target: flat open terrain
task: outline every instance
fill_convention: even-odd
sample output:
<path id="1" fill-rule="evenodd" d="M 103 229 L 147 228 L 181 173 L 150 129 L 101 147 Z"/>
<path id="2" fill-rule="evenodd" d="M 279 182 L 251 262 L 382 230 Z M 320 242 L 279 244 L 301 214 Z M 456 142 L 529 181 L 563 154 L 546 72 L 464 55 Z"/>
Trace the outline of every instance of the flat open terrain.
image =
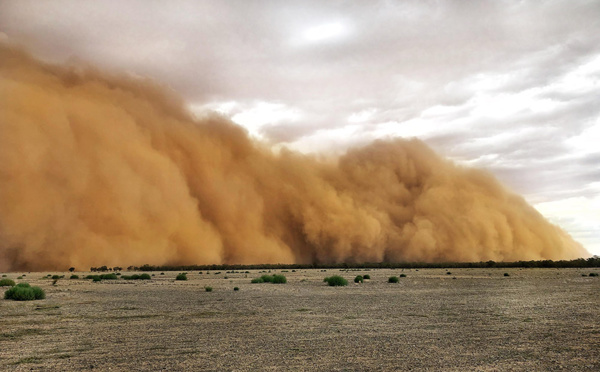
<path id="1" fill-rule="evenodd" d="M 41 279 L 48 273 L 29 273 L 21 280 L 44 288 L 47 296 L 45 300 L 22 302 L 0 299 L 0 371 L 44 370 L 185 371 L 387 371 L 391 370 L 472 371 L 537 370 L 600 371 L 600 278 L 581 276 L 600 269 L 451 269 L 451 275 L 442 269 L 398 270 L 379 269 L 343 272 L 337 269 L 284 271 L 288 284 L 250 284 L 250 280 L 263 274 L 256 270 L 246 273 L 188 272 L 189 281 L 175 281 L 176 272 L 155 273 L 151 281 L 105 280 L 97 283 L 87 280 L 69 280 L 70 273 L 50 273 L 65 275 L 54 287 L 51 279 Z M 350 280 L 348 287 L 327 287 L 322 278 L 338 274 Z M 372 278 L 359 286 L 352 282 L 357 274 L 369 274 Z M 387 277 L 407 274 L 398 284 L 387 283 Z M 15 279 L 24 273 L 9 273 L 8 278 Z M 205 292 L 204 286 L 213 286 L 213 292 Z"/>

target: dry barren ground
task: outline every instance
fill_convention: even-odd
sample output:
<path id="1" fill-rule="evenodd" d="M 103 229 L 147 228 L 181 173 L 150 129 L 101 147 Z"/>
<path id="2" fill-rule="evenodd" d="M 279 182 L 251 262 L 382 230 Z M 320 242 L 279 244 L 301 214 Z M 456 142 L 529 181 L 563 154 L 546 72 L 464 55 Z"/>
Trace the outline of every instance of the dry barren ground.
<path id="1" fill-rule="evenodd" d="M 441 269 L 401 270 L 366 270 L 345 272 L 329 269 L 287 271 L 288 284 L 250 284 L 250 279 L 260 275 L 257 269 L 247 273 L 189 272 L 187 281 L 175 281 L 176 272 L 155 273 L 151 281 L 111 281 L 69 280 L 69 273 L 54 286 L 51 279 L 41 279 L 47 273 L 27 273 L 23 280 L 46 289 L 46 300 L 20 302 L 0 299 L 0 371 L 42 370 L 47 371 L 93 370 L 134 371 L 380 371 L 399 370 L 474 371 L 537 370 L 600 371 L 600 278 L 580 276 L 600 270 L 578 269 L 452 269 L 450 274 Z M 350 283 L 348 287 L 327 287 L 322 278 L 336 274 L 346 277 Z M 351 281 L 357 274 L 369 274 L 372 279 L 359 286 Z M 387 277 L 402 274 L 408 275 L 397 284 L 387 284 Z M 23 273 L 9 273 L 8 277 L 14 279 Z M 213 292 L 205 292 L 204 286 L 213 286 Z"/>

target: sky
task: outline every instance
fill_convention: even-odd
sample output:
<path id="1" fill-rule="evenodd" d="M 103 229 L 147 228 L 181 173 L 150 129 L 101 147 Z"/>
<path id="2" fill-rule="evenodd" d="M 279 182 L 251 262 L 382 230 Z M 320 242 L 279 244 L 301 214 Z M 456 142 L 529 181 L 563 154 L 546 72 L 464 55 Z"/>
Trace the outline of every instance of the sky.
<path id="1" fill-rule="evenodd" d="M 278 149 L 284 147 L 303 152 L 332 156 L 380 138 L 416 137 L 456 163 L 490 170 L 510 189 L 522 195 L 552 222 L 563 227 L 592 254 L 600 255 L 600 65 L 600 1 L 248 1 L 0 1 L 0 41 L 23 45 L 37 57 L 53 63 L 90 64 L 111 71 L 153 79 L 181 95 L 193 113 L 216 110 L 244 127 L 254 137 Z"/>

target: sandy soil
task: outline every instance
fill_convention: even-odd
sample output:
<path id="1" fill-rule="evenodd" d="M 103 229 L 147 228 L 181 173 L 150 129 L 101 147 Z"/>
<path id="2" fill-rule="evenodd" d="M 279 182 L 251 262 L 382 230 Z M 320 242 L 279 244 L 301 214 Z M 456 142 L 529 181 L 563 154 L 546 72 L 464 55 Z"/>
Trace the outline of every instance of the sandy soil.
<path id="1" fill-rule="evenodd" d="M 51 279 L 41 279 L 47 273 L 27 273 L 23 280 L 46 289 L 46 300 L 22 302 L 0 299 L 0 371 L 74 371 L 78 370 L 125 371 L 379 371 L 404 370 L 459 371 L 547 371 L 551 370 L 600 371 L 600 278 L 580 276 L 599 269 L 452 269 L 450 274 L 438 269 L 404 270 L 367 270 L 344 272 L 330 269 L 287 272 L 288 284 L 250 284 L 250 279 L 260 275 L 256 269 L 249 273 L 188 272 L 188 281 L 175 281 L 176 272 L 156 273 L 151 281 L 101 281 L 60 279 L 54 287 Z M 339 273 L 351 282 L 348 287 L 327 287 L 322 278 Z M 357 274 L 369 274 L 372 279 L 358 286 L 351 281 Z M 387 284 L 387 277 L 402 274 L 408 275 L 397 284 Z M 8 277 L 14 279 L 23 273 L 9 273 Z M 213 292 L 205 292 L 204 286 L 213 286 Z"/>

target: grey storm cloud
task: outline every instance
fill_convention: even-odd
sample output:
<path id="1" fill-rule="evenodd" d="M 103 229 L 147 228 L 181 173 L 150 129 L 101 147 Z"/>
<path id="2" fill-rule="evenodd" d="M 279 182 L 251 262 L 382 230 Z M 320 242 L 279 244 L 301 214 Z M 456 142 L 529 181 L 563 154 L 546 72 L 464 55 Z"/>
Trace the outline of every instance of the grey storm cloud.
<path id="1" fill-rule="evenodd" d="M 123 70 L 159 81 L 181 94 L 192 107 L 216 109 L 233 102 L 232 109 L 221 111 L 234 119 L 265 102 L 297 113 L 293 115 L 266 116 L 251 129 L 269 143 L 310 151 L 338 151 L 382 137 L 419 137 L 439 152 L 458 161 L 490 169 L 514 190 L 525 194 L 530 201 L 559 201 L 567 197 L 581 197 L 600 202 L 599 150 L 586 141 L 600 132 L 600 73 L 600 1 L 380 1 L 370 2 L 348 1 L 168 1 L 0 1 L 0 30 L 10 42 L 23 44 L 37 56 L 52 62 L 85 61 L 105 69 Z M 328 38 L 326 29 L 312 40 L 308 32 L 328 25 L 339 29 Z M 600 235 L 587 232 L 584 238 L 600 252 Z"/>

